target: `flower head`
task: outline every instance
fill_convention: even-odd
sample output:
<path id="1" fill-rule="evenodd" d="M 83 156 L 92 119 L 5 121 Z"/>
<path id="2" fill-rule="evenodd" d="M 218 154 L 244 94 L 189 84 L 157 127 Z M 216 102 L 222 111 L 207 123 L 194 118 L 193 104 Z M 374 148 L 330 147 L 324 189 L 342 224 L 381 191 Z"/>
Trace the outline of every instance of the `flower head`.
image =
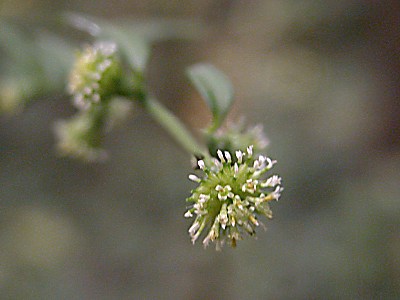
<path id="1" fill-rule="evenodd" d="M 217 243 L 217 250 L 227 240 L 235 247 L 236 241 L 242 239 L 244 233 L 255 236 L 255 228 L 261 225 L 258 215 L 263 215 L 268 218 L 273 218 L 269 205 L 270 200 L 278 200 L 283 189 L 281 185 L 281 177 L 274 175 L 265 179 L 265 173 L 272 168 L 276 161 L 262 155 L 255 157 L 253 153 L 253 146 L 248 146 L 245 153 L 240 150 L 236 151 L 234 157 L 230 152 L 218 150 L 217 154 L 218 158 L 214 158 L 213 163 L 208 163 L 202 160 L 198 160 L 198 166 L 204 174 L 200 177 L 193 174 L 189 175 L 189 179 L 199 184 L 186 201 L 193 203 L 185 213 L 185 217 L 196 217 L 189 231 L 193 244 L 204 231 L 208 231 L 203 240 L 204 247 L 211 242 Z"/>
<path id="2" fill-rule="evenodd" d="M 120 64 L 117 58 L 117 47 L 115 43 L 109 42 L 99 42 L 95 44 L 88 46 L 80 53 L 78 53 L 74 66 L 70 74 L 68 90 L 74 97 L 74 105 L 80 109 L 88 109 L 92 104 L 100 102 L 103 98 L 113 94 L 118 87 L 118 83 L 122 74 Z"/>

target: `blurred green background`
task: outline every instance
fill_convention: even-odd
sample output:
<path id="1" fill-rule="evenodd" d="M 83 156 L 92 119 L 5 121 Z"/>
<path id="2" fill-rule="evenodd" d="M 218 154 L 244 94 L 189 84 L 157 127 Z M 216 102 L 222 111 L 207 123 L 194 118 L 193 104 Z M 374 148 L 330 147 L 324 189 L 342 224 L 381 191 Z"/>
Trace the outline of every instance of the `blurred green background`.
<path id="1" fill-rule="evenodd" d="M 5 51 L 10 45 L 2 40 L 0 46 L 0 85 L 2 96 L 18 93 L 29 96 L 25 107 L 17 114 L 0 115 L 0 299 L 400 299 L 400 293 L 400 71 L 400 3 L 396 0 L 372 1 L 340 0 L 315 1 L 267 0 L 242 1 L 222 0 L 183 1 L 137 0 L 128 1 L 0 0 L 0 21 L 16 25 L 33 47 L 19 47 L 16 40 L 15 52 Z M 138 112 L 127 124 L 107 136 L 106 145 L 111 157 L 105 164 L 86 164 L 57 156 L 52 128 L 55 121 L 73 115 L 74 110 L 65 91 L 62 72 L 48 81 L 49 91 L 42 84 L 30 89 L 35 72 L 21 70 L 19 57 L 29 57 L 41 47 L 43 51 L 57 50 L 62 40 L 39 39 L 49 33 L 58 35 L 73 49 L 86 37 L 61 24 L 58 17 L 65 11 L 84 13 L 118 22 L 122 19 L 137 22 L 183 19 L 194 23 L 192 38 L 171 38 L 155 43 L 147 75 L 150 87 L 162 102 L 179 116 L 197 133 L 211 118 L 202 101 L 184 76 L 185 66 L 201 61 L 209 61 L 225 72 L 233 80 L 237 99 L 230 118 L 246 115 L 248 123 L 263 123 L 271 143 L 267 154 L 279 161 L 275 171 L 283 177 L 285 190 L 280 201 L 273 204 L 274 219 L 266 223 L 268 231 L 259 231 L 258 240 L 248 239 L 239 243 L 237 249 L 224 248 L 222 252 L 191 245 L 187 232 L 190 221 L 183 218 L 185 199 L 193 185 L 186 177 L 190 170 L 190 157 L 180 149 L 148 115 Z M 7 36 L 7 28 L 1 23 L 0 31 Z M 17 62 L 10 59 L 10 54 L 16 54 Z"/>

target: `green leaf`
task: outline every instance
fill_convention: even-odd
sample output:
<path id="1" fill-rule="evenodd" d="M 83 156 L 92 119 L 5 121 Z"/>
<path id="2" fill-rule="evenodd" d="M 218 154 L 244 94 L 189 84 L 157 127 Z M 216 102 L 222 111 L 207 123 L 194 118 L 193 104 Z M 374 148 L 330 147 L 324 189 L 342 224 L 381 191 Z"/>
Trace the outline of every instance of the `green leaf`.
<path id="1" fill-rule="evenodd" d="M 130 19 L 119 18 L 116 25 L 128 31 L 134 32 L 144 38 L 151 43 L 173 40 L 191 40 L 198 39 L 206 35 L 208 28 L 203 22 L 196 21 L 192 19 L 177 19 L 179 18 L 168 19 L 158 18 L 154 19 L 142 19 L 137 21 Z"/>
<path id="2" fill-rule="evenodd" d="M 36 37 L 35 41 L 37 45 L 36 54 L 38 63 L 41 67 L 41 71 L 43 72 L 43 78 L 45 81 L 43 84 L 43 88 L 47 87 L 50 91 L 53 87 L 58 89 L 63 88 L 69 72 L 74 61 L 74 52 L 71 46 L 59 37 L 43 30 Z"/>
<path id="3" fill-rule="evenodd" d="M 213 119 L 212 130 L 216 130 L 221 125 L 229 110 L 233 102 L 234 94 L 232 84 L 225 74 L 220 71 L 211 64 L 197 64 L 189 67 L 187 71 L 189 78 L 201 95 L 210 109 L 213 115 Z"/>
<path id="4" fill-rule="evenodd" d="M 13 69 L 19 69 L 23 72 L 34 70 L 33 73 L 35 73 L 37 68 L 34 55 L 32 55 L 32 50 L 35 46 L 33 42 L 31 37 L 28 37 L 25 33 L 15 26 L 2 21 L 0 21 L 0 49 L 3 50 L 6 55 L 6 58 L 0 58 L 6 63 L 11 64 Z"/>
<path id="5" fill-rule="evenodd" d="M 148 62 L 150 51 L 150 47 L 146 41 L 138 34 L 131 30 L 124 29 L 102 19 L 73 13 L 70 13 L 66 15 L 68 23 L 76 28 L 86 32 L 99 39 L 112 41 L 117 43 L 123 55 L 135 71 L 143 72 Z"/>

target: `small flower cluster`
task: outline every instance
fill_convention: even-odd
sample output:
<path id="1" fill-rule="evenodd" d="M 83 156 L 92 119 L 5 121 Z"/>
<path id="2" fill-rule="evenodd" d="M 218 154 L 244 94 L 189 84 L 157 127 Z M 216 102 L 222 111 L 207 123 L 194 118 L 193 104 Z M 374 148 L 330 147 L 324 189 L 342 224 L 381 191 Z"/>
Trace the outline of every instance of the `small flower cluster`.
<path id="1" fill-rule="evenodd" d="M 68 120 L 58 121 L 55 125 L 55 131 L 58 141 L 57 147 L 61 155 L 74 157 L 87 161 L 99 161 L 104 160 L 107 156 L 105 150 L 101 148 L 106 131 L 125 120 L 132 110 L 133 102 L 119 96 L 123 85 L 122 78 L 123 76 L 122 67 L 118 58 L 116 44 L 111 42 L 98 42 L 93 45 L 84 47 L 84 50 L 77 55 L 75 63 L 71 73 L 68 87 L 69 91 L 73 96 L 73 102 L 79 111 L 75 116 Z"/>
<path id="2" fill-rule="evenodd" d="M 104 160 L 107 156 L 106 152 L 100 147 L 101 137 L 98 133 L 98 129 L 96 125 L 96 121 L 92 118 L 91 114 L 85 113 L 81 113 L 68 120 L 60 120 L 55 125 L 54 130 L 58 140 L 57 149 L 62 156 L 70 156 L 91 162 Z"/>
<path id="3" fill-rule="evenodd" d="M 209 230 L 203 241 L 205 248 L 211 242 L 215 242 L 219 250 L 225 240 L 229 240 L 232 246 L 236 246 L 236 241 L 241 239 L 244 232 L 250 235 L 255 235 L 255 228 L 261 224 L 256 215 L 263 215 L 268 218 L 272 218 L 272 213 L 269 206 L 270 201 L 279 199 L 282 191 L 281 178 L 276 175 L 263 179 L 265 173 L 272 168 L 276 161 L 262 155 L 255 157 L 252 146 L 248 146 L 246 152 L 236 151 L 234 156 L 228 151 L 217 150 L 217 158 L 213 158 L 212 163 L 207 163 L 203 160 L 198 160 L 198 167 L 205 173 L 201 178 L 193 174 L 189 175 L 189 179 L 200 185 L 192 191 L 192 195 L 186 200 L 194 204 L 185 212 L 185 218 L 196 217 L 189 231 L 193 244 L 204 230 Z"/>
<path id="4" fill-rule="evenodd" d="M 228 123 L 226 127 L 221 128 L 209 137 L 210 145 L 209 144 L 211 153 L 215 153 L 217 149 L 224 149 L 230 151 L 234 151 L 238 150 L 245 151 L 248 145 L 253 145 L 253 149 L 254 153 L 259 153 L 263 151 L 269 144 L 269 140 L 266 136 L 264 132 L 263 126 L 260 124 L 254 126 L 250 126 L 246 127 L 245 123 L 243 118 L 234 123 Z"/>
<path id="5" fill-rule="evenodd" d="M 102 98 L 114 93 L 120 79 L 121 73 L 120 65 L 117 56 L 117 47 L 115 43 L 109 42 L 99 42 L 97 43 L 86 47 L 78 56 L 70 75 L 68 90 L 73 96 L 74 104 L 77 108 L 85 110 L 89 108 L 94 103 L 98 103 Z"/>

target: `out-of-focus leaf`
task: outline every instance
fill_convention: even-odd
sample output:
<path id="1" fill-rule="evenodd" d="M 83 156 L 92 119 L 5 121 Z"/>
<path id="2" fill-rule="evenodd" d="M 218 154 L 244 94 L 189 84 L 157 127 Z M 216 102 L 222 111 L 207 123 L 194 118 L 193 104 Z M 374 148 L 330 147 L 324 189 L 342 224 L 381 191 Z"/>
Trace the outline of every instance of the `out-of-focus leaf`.
<path id="1" fill-rule="evenodd" d="M 20 30 L 17 27 L 5 22 L 0 22 L 0 48 L 5 52 L 6 56 L 6 62 L 13 65 L 13 69 L 19 69 L 26 72 L 29 68 L 30 69 L 37 67 L 35 62 L 34 55 L 32 55 L 32 48 L 34 48 L 33 40 L 29 38 Z"/>
<path id="2" fill-rule="evenodd" d="M 74 52 L 71 46 L 67 44 L 64 40 L 56 36 L 46 32 L 42 32 L 38 35 L 36 40 L 38 44 L 37 58 L 40 65 L 48 86 L 56 87 L 58 88 L 64 85 L 68 73 L 73 63 L 74 57 Z"/>
<path id="3" fill-rule="evenodd" d="M 204 23 L 190 19 L 170 19 L 138 20 L 140 21 L 121 19 L 123 20 L 118 20 L 116 24 L 128 31 L 135 32 L 151 43 L 154 42 L 177 39 L 188 40 L 198 39 L 207 33 L 207 27 Z"/>
<path id="4" fill-rule="evenodd" d="M 20 110 L 32 99 L 36 96 L 64 89 L 67 74 L 73 61 L 73 49 L 65 42 L 56 36 L 46 32 L 41 32 L 36 36 L 24 32 L 14 25 L 3 22 L 0 22 L 0 47 L 5 55 L 1 57 L 2 69 L 2 78 L 0 86 L 0 112 L 15 112 Z"/>
<path id="5" fill-rule="evenodd" d="M 230 81 L 226 76 L 226 75 L 212 65 L 208 64 L 201 64 L 203 63 L 190 66 L 187 71 L 189 78 L 201 95 L 209 107 L 213 115 L 213 129 L 217 129 L 222 123 L 232 104 L 234 96 L 233 87 Z"/>
<path id="6" fill-rule="evenodd" d="M 8 73 L 0 79 L 0 114 L 6 113 L 8 114 L 12 114 L 20 112 L 30 99 L 33 96 L 43 92 L 42 85 L 39 81 L 40 77 L 36 78 L 32 76 L 19 73 L 20 74 L 12 73 Z"/>
<path id="7" fill-rule="evenodd" d="M 133 31 L 127 30 L 116 26 L 104 20 L 79 14 L 69 13 L 66 16 L 69 23 L 76 28 L 86 32 L 99 39 L 108 40 L 113 41 L 117 43 L 124 56 L 134 70 L 141 72 L 145 69 L 150 53 L 150 47 L 146 41 L 139 35 Z"/>

